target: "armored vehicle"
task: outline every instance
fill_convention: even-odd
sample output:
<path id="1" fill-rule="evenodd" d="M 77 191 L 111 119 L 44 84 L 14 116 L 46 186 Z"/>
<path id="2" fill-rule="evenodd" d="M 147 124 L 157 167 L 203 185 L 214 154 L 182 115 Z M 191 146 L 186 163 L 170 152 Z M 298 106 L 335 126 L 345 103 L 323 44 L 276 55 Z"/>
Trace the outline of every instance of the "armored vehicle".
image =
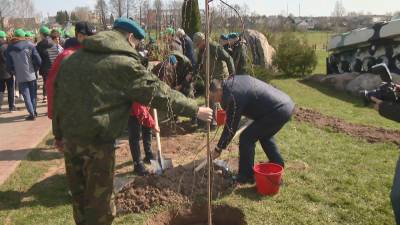
<path id="1" fill-rule="evenodd" d="M 385 63 L 390 68 L 391 72 L 400 74 L 400 19 L 387 22 L 383 22 L 377 23 L 370 27 L 358 29 L 345 33 L 337 35 L 332 37 L 328 44 L 327 49 L 330 53 L 329 57 L 327 59 L 327 74 L 340 74 L 348 72 L 366 72 L 373 66 L 380 63 Z"/>

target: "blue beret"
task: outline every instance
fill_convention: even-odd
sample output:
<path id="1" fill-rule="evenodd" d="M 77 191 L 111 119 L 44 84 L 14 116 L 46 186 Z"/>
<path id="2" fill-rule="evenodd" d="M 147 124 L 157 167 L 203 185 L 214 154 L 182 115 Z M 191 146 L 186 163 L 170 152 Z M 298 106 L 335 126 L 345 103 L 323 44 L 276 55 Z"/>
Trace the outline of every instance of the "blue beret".
<path id="1" fill-rule="evenodd" d="M 177 59 L 174 55 L 170 55 L 168 58 L 168 62 L 173 65 L 176 65 L 177 61 Z"/>
<path id="2" fill-rule="evenodd" d="M 228 40 L 229 39 L 228 35 L 222 34 L 220 37 L 221 40 Z"/>
<path id="3" fill-rule="evenodd" d="M 136 39 L 141 40 L 145 38 L 145 32 L 133 19 L 129 18 L 122 17 L 115 20 L 113 27 L 114 29 L 117 28 L 121 29 L 125 31 L 133 34 Z"/>
<path id="4" fill-rule="evenodd" d="M 241 35 L 238 33 L 230 33 L 228 36 L 229 39 L 232 39 L 237 38 Z"/>

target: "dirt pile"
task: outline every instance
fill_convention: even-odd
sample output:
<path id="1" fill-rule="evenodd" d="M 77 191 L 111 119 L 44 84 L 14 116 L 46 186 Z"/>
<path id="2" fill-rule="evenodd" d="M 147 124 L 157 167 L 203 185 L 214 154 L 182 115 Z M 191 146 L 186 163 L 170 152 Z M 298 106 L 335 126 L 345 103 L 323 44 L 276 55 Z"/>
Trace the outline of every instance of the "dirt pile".
<path id="1" fill-rule="evenodd" d="M 301 122 L 305 122 L 310 123 L 319 128 L 330 128 L 337 132 L 341 132 L 354 137 L 366 139 L 369 143 L 384 142 L 391 142 L 400 145 L 400 131 L 396 130 L 390 130 L 369 126 L 350 123 L 338 118 L 327 116 L 313 110 L 300 107 L 296 109 L 294 118 Z"/>
<path id="2" fill-rule="evenodd" d="M 150 209 L 155 206 L 165 206 L 171 204 L 180 204 L 184 203 L 188 201 L 185 197 L 170 190 L 161 190 L 155 187 L 149 186 L 142 187 L 131 184 L 133 185 L 128 188 L 121 191 L 123 192 L 117 194 L 116 200 L 117 208 L 118 213 L 139 213 L 144 212 Z"/>
<path id="3" fill-rule="evenodd" d="M 177 209 L 161 213 L 151 220 L 147 221 L 146 225 L 207 225 L 207 208 L 205 204 L 201 206 L 196 206 Z M 247 225 L 244 213 L 240 209 L 236 208 L 226 205 L 213 205 L 213 225 Z"/>
<path id="4" fill-rule="evenodd" d="M 119 213 L 142 212 L 147 210 L 154 206 L 160 205 L 164 206 L 179 203 L 187 202 L 195 199 L 199 197 L 203 197 L 207 195 L 207 174 L 205 170 L 195 173 L 193 171 L 195 167 L 194 162 L 183 166 L 179 166 L 175 168 L 165 171 L 163 175 L 159 176 L 154 175 L 146 177 L 138 177 L 131 183 L 126 186 L 117 194 L 116 199 L 117 208 Z M 232 182 L 231 178 L 225 176 L 219 171 L 215 170 L 213 174 L 213 197 L 218 197 L 232 188 Z"/>

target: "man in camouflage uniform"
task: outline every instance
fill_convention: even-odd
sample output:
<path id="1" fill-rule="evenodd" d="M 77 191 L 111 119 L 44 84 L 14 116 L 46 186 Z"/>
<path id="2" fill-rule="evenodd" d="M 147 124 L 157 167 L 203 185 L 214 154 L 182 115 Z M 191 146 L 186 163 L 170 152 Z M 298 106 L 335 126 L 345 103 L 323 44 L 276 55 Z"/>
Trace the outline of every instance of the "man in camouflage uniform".
<path id="1" fill-rule="evenodd" d="M 248 74 L 248 70 L 247 65 L 248 67 L 247 59 L 248 61 L 247 48 L 246 43 L 243 41 L 238 33 L 232 33 L 228 35 L 230 46 L 231 44 L 232 52 L 232 56 L 234 63 L 237 76 L 238 75 L 243 75 Z"/>
<path id="2" fill-rule="evenodd" d="M 171 89 L 143 67 L 140 62 L 140 57 L 135 48 L 139 41 L 144 38 L 144 31 L 133 20 L 125 18 L 116 19 L 113 31 L 105 31 L 86 39 L 83 43 L 83 47 L 63 62 L 55 82 L 54 88 L 53 131 L 58 149 L 64 151 L 67 177 L 72 196 L 74 219 L 77 225 L 111 225 L 115 214 L 115 209 L 113 195 L 113 180 L 115 159 L 114 142 L 121 134 L 125 130 L 131 106 L 134 101 L 164 111 L 172 110 L 175 114 L 190 117 L 196 115 L 200 119 L 210 122 L 212 115 L 212 110 L 204 107 L 198 107 L 195 101 L 187 98 L 178 92 Z"/>
<path id="3" fill-rule="evenodd" d="M 168 84 L 172 88 L 179 91 L 186 96 L 192 98 L 194 97 L 193 80 L 192 82 L 193 76 L 193 70 L 191 62 L 188 58 L 181 53 L 177 51 L 172 51 L 166 60 L 157 64 L 157 65 L 153 67 L 152 72 L 155 75 L 161 80 Z"/>
<path id="4" fill-rule="evenodd" d="M 210 41 L 210 80 L 216 79 L 221 80 L 227 79 L 230 76 L 235 74 L 235 69 L 233 60 L 231 56 L 216 42 Z M 206 44 L 205 37 L 203 33 L 198 32 L 194 34 L 193 40 L 195 47 L 199 49 L 199 59 L 201 59 L 199 65 L 199 72 L 201 77 L 205 80 L 205 76 L 206 66 L 205 68 L 206 60 L 206 53 L 205 55 Z"/>
<path id="5" fill-rule="evenodd" d="M 230 77 L 231 76 L 235 75 L 235 69 L 232 57 L 226 52 L 222 46 L 215 42 L 210 41 L 210 67 L 210 81 L 214 80 L 214 79 L 222 81 Z M 199 59 L 201 59 L 199 65 L 199 74 L 198 78 L 201 78 L 203 82 L 202 81 L 200 85 L 197 81 L 196 87 L 196 91 L 201 92 L 202 89 L 209 86 L 209 84 L 205 84 L 206 79 L 206 56 L 205 52 L 206 46 L 206 42 L 205 37 L 203 33 L 198 32 L 195 33 L 193 38 L 194 46 L 199 49 Z M 211 129 L 215 129 L 217 124 L 214 118 L 211 124 Z M 210 105 L 214 110 L 219 106 L 211 101 Z M 202 126 L 201 122 L 199 125 Z"/>
<path id="6" fill-rule="evenodd" d="M 232 57 L 232 50 L 230 44 L 228 35 L 224 34 L 221 34 L 220 37 L 219 44 L 223 47 L 226 52 L 228 52 Z"/>
<path id="7" fill-rule="evenodd" d="M 171 52 L 170 56 L 174 56 L 177 60 L 177 63 L 173 66 L 174 77 L 176 77 L 176 84 L 174 88 L 174 89 L 179 91 L 185 95 L 187 97 L 194 98 L 193 77 L 193 69 L 192 64 L 190 59 L 181 53 L 176 51 L 172 51 L 174 52 Z"/>

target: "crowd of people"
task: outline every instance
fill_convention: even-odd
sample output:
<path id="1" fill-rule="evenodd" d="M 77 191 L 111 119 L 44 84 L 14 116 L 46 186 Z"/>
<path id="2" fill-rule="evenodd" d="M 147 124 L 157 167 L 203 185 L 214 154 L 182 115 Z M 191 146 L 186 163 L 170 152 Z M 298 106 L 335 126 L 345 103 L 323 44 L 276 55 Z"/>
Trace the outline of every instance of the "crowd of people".
<path id="1" fill-rule="evenodd" d="M 166 28 L 164 39 L 168 51 L 161 62 L 151 67 L 149 62 L 157 47 L 157 41 L 152 38 L 145 44 L 146 32 L 131 18 L 117 18 L 111 30 L 96 32 L 95 27 L 86 22 L 75 23 L 75 37 L 63 38 L 60 31 L 42 27 L 40 31 L 40 41 L 35 45 L 32 34 L 21 29 L 16 29 L 11 38 L 4 32 L 0 30 L 0 100 L 7 89 L 8 95 L 9 111 L 15 111 L 14 90 L 16 83 L 23 97 L 28 113 L 27 120 L 33 120 L 37 117 L 36 104 L 38 75 L 42 76 L 45 82 L 42 101 L 47 101 L 48 116 L 52 121 L 53 132 L 56 148 L 64 154 L 67 179 L 72 198 L 74 220 L 77 225 L 111 225 L 115 214 L 113 188 L 115 160 L 115 140 L 120 137 L 124 130 L 128 129 L 130 150 L 132 154 L 134 173 L 140 176 L 148 175 L 145 165 L 155 158 L 151 147 L 152 131 L 157 132 L 161 131 L 150 112 L 150 107 L 173 115 L 173 119 L 179 116 L 188 117 L 194 122 L 210 123 L 215 126 L 215 112 L 218 107 L 226 111 L 226 122 L 219 141 L 212 152 L 212 158 L 217 159 L 232 140 L 239 127 L 240 118 L 244 116 L 254 121 L 240 134 L 239 147 L 239 172 L 233 179 L 238 183 L 254 183 L 253 171 L 256 141 L 260 143 L 270 162 L 285 167 L 284 160 L 273 138 L 290 119 L 295 109 L 295 104 L 288 95 L 266 83 L 249 75 L 246 43 L 240 33 L 221 34 L 219 43 L 210 40 L 210 83 L 206 85 L 206 67 L 205 62 L 206 39 L 204 34 L 199 32 L 190 37 L 181 29 Z M 194 98 L 206 88 L 210 90 L 210 107 L 199 107 Z M 142 137 L 145 156 L 142 160 L 140 148 L 140 137 Z"/>
<path id="2" fill-rule="evenodd" d="M 7 89 L 9 112 L 13 112 L 17 110 L 15 100 L 18 99 L 16 95 L 16 88 L 23 99 L 28 115 L 25 119 L 31 121 L 35 120 L 38 114 L 36 109 L 37 105 L 38 77 L 41 76 L 44 80 L 42 87 L 43 91 L 42 96 L 42 102 L 46 103 L 49 94 L 47 90 L 49 85 L 46 85 L 48 79 L 51 74 L 51 70 L 57 68 L 60 62 L 57 62 L 57 57 L 63 53 L 65 48 L 69 53 L 71 48 L 74 48 L 79 45 L 77 38 L 69 38 L 69 35 L 58 29 L 50 30 L 47 26 L 42 26 L 39 31 L 39 40 L 32 32 L 26 31 L 20 28 L 9 34 L 0 30 L 0 110 L 2 106 L 3 97 Z M 88 25 L 88 23 L 82 22 L 76 24 L 77 36 L 81 35 L 82 30 L 82 26 Z M 93 35 L 95 32 L 94 27 L 91 27 L 92 31 Z M 48 113 L 51 117 L 51 112 Z"/>
<path id="3" fill-rule="evenodd" d="M 115 154 L 115 140 L 120 137 L 123 131 L 127 128 L 135 175 L 145 176 L 149 173 L 144 165 L 155 158 L 151 147 L 152 131 L 156 132 L 160 130 L 150 111 L 150 107 L 168 113 L 174 120 L 179 116 L 190 117 L 194 123 L 200 122 L 214 124 L 215 120 L 215 110 L 217 106 L 227 111 L 227 122 L 219 143 L 213 152 L 213 158 L 218 158 L 222 150 L 226 148 L 238 128 L 238 122 L 242 114 L 254 120 L 254 126 L 241 137 L 239 175 L 233 179 L 240 183 L 254 183 L 251 170 L 254 163 L 255 142 L 261 141 L 269 159 L 273 162 L 284 165 L 273 137 L 291 117 L 294 105 L 290 98 L 284 93 L 261 81 L 246 75 L 245 64 L 242 59 L 247 59 L 245 43 L 239 34 L 231 33 L 223 45 L 210 41 L 211 107 L 199 107 L 194 98 L 210 84 L 205 84 L 205 54 L 206 42 L 204 33 L 195 33 L 192 40 L 182 29 L 167 28 L 162 39 L 168 48 L 164 60 L 153 66 L 149 62 L 154 50 L 158 48 L 156 40 L 149 38 L 149 42 L 145 44 L 145 31 L 131 18 L 120 18 L 115 21 L 112 30 L 96 32 L 95 28 L 87 22 L 80 22 L 75 25 L 75 37 L 63 40 L 57 32 L 44 27 L 40 28 L 41 40 L 36 46 L 30 41 L 23 37 L 23 30 L 15 31 L 15 36 L 21 37 L 15 47 L 6 47 L 5 54 L 6 70 L 20 81 L 21 74 L 18 70 L 24 65 L 22 72 L 29 71 L 29 79 L 21 81 L 20 88 L 27 86 L 24 96 L 29 114 L 28 119 L 35 119 L 36 77 L 39 73 L 45 82 L 43 101 L 47 94 L 48 116 L 52 121 L 56 147 L 64 153 L 67 177 L 72 196 L 74 217 L 76 224 L 111 224 L 115 215 L 115 209 L 113 199 L 113 189 Z M 28 49 L 18 59 L 16 47 Z M 141 158 L 140 139 L 142 138 L 145 157 Z M 24 59 L 25 64 L 16 64 L 20 58 Z M 277 116 L 282 119 L 271 120 L 270 115 Z M 269 125 L 270 129 L 261 129 L 265 125 Z"/>

